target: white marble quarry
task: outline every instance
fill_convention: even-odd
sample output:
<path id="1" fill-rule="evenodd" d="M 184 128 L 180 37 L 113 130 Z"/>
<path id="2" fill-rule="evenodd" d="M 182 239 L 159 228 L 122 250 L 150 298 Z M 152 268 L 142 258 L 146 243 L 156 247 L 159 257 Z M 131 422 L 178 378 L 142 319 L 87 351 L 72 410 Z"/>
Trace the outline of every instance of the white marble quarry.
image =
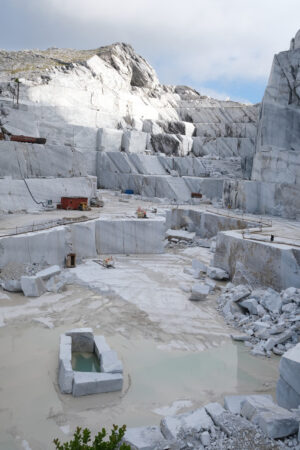
<path id="1" fill-rule="evenodd" d="M 163 243 L 165 231 L 165 220 L 161 216 L 154 219 L 128 219 L 122 218 L 118 219 L 100 218 L 96 223 L 96 246 L 98 254 L 124 254 L 163 253 Z"/>
<path id="2" fill-rule="evenodd" d="M 22 73 L 20 88 L 20 103 L 18 108 L 12 107 L 12 94 L 7 84 L 8 80 L 4 70 L 0 72 L 1 95 L 0 104 L 5 118 L 6 132 L 47 138 L 46 146 L 17 144 L 22 174 L 28 178 L 46 176 L 62 177 L 90 175 L 98 175 L 98 184 L 106 188 L 119 189 L 142 183 L 126 179 L 119 183 L 115 168 L 108 171 L 103 166 L 104 160 L 97 155 L 97 150 L 108 152 L 119 152 L 123 149 L 133 155 L 148 152 L 184 156 L 193 154 L 194 135 L 208 139 L 203 145 L 208 147 L 204 153 L 213 156 L 217 167 L 211 171 L 222 175 L 235 174 L 241 170 L 241 159 L 234 164 L 229 159 L 234 155 L 238 155 L 244 141 L 255 136 L 258 107 L 244 105 L 228 101 L 217 101 L 201 95 L 187 87 L 161 86 L 153 68 L 127 44 L 117 44 L 96 50 L 93 56 L 89 51 L 85 62 L 73 56 L 76 63 L 51 67 L 52 59 L 46 74 L 39 68 L 36 73 Z M 177 189 L 173 186 L 175 182 L 161 180 L 155 189 L 161 193 L 171 191 L 169 198 L 176 198 L 176 192 L 179 201 L 190 201 L 189 194 L 181 182 Z M 151 163 L 134 161 L 130 166 L 135 168 L 130 173 L 138 172 L 144 175 L 162 175 L 164 171 L 153 158 Z M 17 161 L 12 151 L 10 156 L 3 151 L 0 174 L 20 177 Z M 206 173 L 206 165 L 194 163 L 194 173 L 178 162 L 178 170 L 182 173 L 187 169 L 186 175 L 199 177 Z M 145 187 L 141 191 L 151 196 L 154 191 Z M 251 146 L 249 142 L 250 153 L 242 156 L 252 161 Z M 216 140 L 215 145 L 209 142 L 209 136 Z M 4 140 L 1 145 L 5 146 L 13 144 Z M 178 197 L 179 189 L 186 193 Z M 142 185 L 150 183 L 147 178 Z M 210 194 L 207 198 L 216 198 Z M 225 159 L 217 161 L 220 156 Z"/>
<path id="3" fill-rule="evenodd" d="M 106 342 L 104 336 L 94 336 L 92 328 L 80 328 L 71 330 L 60 336 L 58 382 L 61 392 L 67 394 L 71 394 L 75 397 L 94 394 L 110 392 L 121 390 L 123 386 L 122 363 L 118 359 L 116 352 L 112 351 Z M 99 363 L 101 368 L 101 372 L 80 372 L 72 369 L 72 352 L 80 352 L 95 353 L 99 359 Z"/>
<path id="4" fill-rule="evenodd" d="M 32 198 L 23 180 L 4 179 L 0 179 L 0 211 L 11 212 L 42 209 L 48 200 L 52 200 L 53 203 L 60 203 L 62 196 L 77 196 L 91 198 L 96 196 L 96 181 L 95 177 L 74 177 L 72 178 L 28 178 L 26 182 L 36 202 Z"/>
<path id="5" fill-rule="evenodd" d="M 231 279 L 233 279 L 239 270 L 239 281 L 256 287 L 260 285 L 270 287 L 278 291 L 285 289 L 291 286 L 300 287 L 300 269 L 299 260 L 300 252 L 299 248 L 283 244 L 271 243 L 248 239 L 243 239 L 242 234 L 234 231 L 218 232 L 216 244 L 216 251 L 214 257 L 213 265 L 222 269 L 229 273 Z"/>

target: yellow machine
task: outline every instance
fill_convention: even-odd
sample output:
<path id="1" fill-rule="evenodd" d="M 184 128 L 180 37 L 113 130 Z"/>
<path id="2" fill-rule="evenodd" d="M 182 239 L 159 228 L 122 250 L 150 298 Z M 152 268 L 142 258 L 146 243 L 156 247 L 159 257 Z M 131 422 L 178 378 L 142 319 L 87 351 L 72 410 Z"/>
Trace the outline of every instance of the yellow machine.
<path id="1" fill-rule="evenodd" d="M 88 206 L 86 202 L 81 202 L 79 205 L 78 209 L 82 211 L 86 211 L 88 210 Z"/>

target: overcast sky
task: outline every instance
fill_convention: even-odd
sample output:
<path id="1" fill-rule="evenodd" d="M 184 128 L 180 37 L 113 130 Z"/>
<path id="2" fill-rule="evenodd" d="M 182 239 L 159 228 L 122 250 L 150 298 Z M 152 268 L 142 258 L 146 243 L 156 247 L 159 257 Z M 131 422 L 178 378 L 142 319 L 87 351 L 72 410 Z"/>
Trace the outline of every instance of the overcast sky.
<path id="1" fill-rule="evenodd" d="M 44 49 L 53 46 L 83 49 L 94 48 L 116 42 L 128 42 L 154 66 L 162 83 L 169 84 L 187 84 L 206 94 L 222 98 L 226 97 L 257 102 L 261 100 L 270 70 L 274 53 L 288 49 L 290 41 L 300 27 L 300 0 L 122 0 L 0 0 L 1 7 L 0 26 L 0 48 L 11 50 L 34 48 Z"/>

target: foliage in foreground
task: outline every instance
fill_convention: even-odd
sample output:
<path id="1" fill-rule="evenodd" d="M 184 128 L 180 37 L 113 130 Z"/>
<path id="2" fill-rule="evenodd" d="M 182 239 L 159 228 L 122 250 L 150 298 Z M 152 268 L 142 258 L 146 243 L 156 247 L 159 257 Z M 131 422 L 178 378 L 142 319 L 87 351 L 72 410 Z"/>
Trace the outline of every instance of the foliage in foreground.
<path id="1" fill-rule="evenodd" d="M 95 437 L 92 443 L 91 436 L 91 431 L 87 428 L 83 429 L 78 426 L 76 430 L 71 441 L 61 444 L 58 438 L 53 441 L 56 446 L 56 450 L 123 450 L 131 450 L 130 446 L 124 443 L 120 444 L 121 441 L 125 433 L 126 429 L 125 425 L 119 428 L 117 425 L 113 425 L 113 430 L 112 428 L 111 433 L 108 437 L 108 440 L 104 441 L 107 436 L 107 433 L 104 427 Z"/>

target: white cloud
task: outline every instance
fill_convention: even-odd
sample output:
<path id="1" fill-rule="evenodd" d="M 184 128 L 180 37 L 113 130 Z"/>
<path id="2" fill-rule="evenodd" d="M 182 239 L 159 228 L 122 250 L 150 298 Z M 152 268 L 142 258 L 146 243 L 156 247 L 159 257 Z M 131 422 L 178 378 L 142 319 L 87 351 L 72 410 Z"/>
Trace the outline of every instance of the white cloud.
<path id="1" fill-rule="evenodd" d="M 95 47 L 110 42 L 123 41 L 131 43 L 138 52 L 160 67 L 164 82 L 172 83 L 177 80 L 186 77 L 200 85 L 209 80 L 228 80 L 265 81 L 270 70 L 273 54 L 288 48 L 290 39 L 296 32 L 299 26 L 300 8 L 300 0 L 184 0 L 108 0 L 26 0 L 29 6 L 46 14 L 53 14 L 58 18 L 63 18 L 69 23 L 73 21 L 80 34 L 82 49 L 93 40 Z"/>

